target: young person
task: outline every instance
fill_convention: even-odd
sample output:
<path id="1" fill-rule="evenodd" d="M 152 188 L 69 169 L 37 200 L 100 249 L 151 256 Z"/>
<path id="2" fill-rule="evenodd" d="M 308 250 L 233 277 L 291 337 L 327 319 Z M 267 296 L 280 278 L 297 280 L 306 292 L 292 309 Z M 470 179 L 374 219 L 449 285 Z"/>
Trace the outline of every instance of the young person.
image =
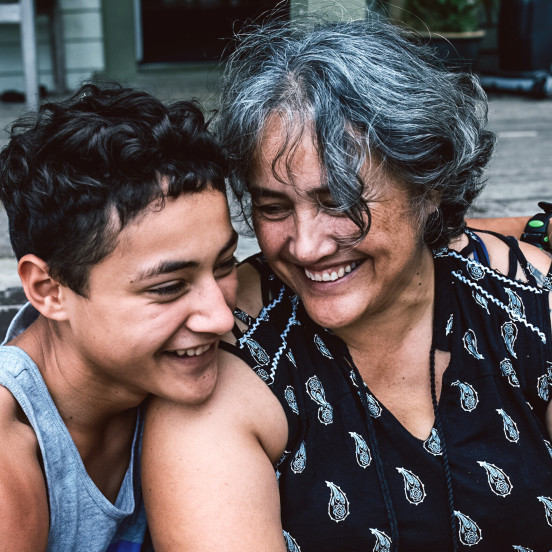
<path id="1" fill-rule="evenodd" d="M 224 188 L 224 154 L 207 129 L 202 113 L 193 103 L 180 102 L 167 106 L 146 93 L 122 87 L 100 88 L 87 84 L 68 101 L 43 106 L 33 118 L 17 121 L 9 142 L 0 155 L 0 196 L 9 217 L 10 236 L 28 303 L 14 318 L 0 352 L 0 531 L 2 551 L 108 552 L 145 550 L 146 523 L 140 487 L 140 461 L 143 418 L 142 403 L 150 393 L 184 403 L 200 403 L 212 393 L 217 377 L 217 343 L 232 326 L 236 289 L 234 258 L 237 236 L 230 223 Z"/>
<path id="2" fill-rule="evenodd" d="M 234 335 L 223 347 L 218 386 L 203 405 L 182 405 L 154 400 L 144 438 L 144 489 L 153 539 L 158 552 L 217 550 L 251 552 L 449 551 L 548 550 L 552 539 L 552 394 L 552 341 L 548 287 L 543 287 L 551 260 L 536 248 L 487 233 L 465 230 L 464 214 L 483 186 L 482 174 L 493 150 L 494 136 L 486 128 L 486 97 L 473 76 L 446 72 L 427 50 L 387 23 L 370 17 L 366 22 L 267 26 L 243 35 L 227 68 L 221 111 L 222 137 L 233 161 L 230 181 L 250 213 L 262 253 L 239 268 L 240 290 Z"/>

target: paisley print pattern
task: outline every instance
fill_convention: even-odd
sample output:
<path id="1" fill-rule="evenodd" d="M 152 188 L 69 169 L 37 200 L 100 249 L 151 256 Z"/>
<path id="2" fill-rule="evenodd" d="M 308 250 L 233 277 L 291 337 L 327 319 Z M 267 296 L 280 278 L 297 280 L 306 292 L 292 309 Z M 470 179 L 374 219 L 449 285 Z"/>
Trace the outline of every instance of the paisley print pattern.
<path id="1" fill-rule="evenodd" d="M 306 383 L 307 391 L 312 400 L 319 405 L 318 416 L 319 421 L 324 424 L 329 424 L 333 422 L 333 407 L 327 402 L 324 389 L 320 381 L 317 376 L 312 376 Z"/>
<path id="2" fill-rule="evenodd" d="M 479 401 L 477 392 L 470 384 L 465 382 L 461 382 L 457 380 L 450 385 L 459 387 L 460 391 L 460 403 L 463 410 L 470 412 L 474 410 L 477 406 Z"/>
<path id="3" fill-rule="evenodd" d="M 292 471 L 297 474 L 303 472 L 306 466 L 306 451 L 305 442 L 302 442 L 299 449 L 295 455 L 290 465 Z"/>
<path id="4" fill-rule="evenodd" d="M 376 542 L 372 551 L 375 552 L 389 552 L 391 545 L 391 539 L 383 532 L 376 529 L 371 528 L 370 530 L 375 537 L 376 538 Z"/>
<path id="5" fill-rule="evenodd" d="M 475 522 L 468 516 L 458 511 L 453 511 L 459 523 L 459 539 L 461 543 L 468 546 L 472 546 L 478 544 L 482 538 L 482 534 L 481 530 Z"/>
<path id="6" fill-rule="evenodd" d="M 551 442 L 545 439 L 544 442 L 551 457 L 552 457 L 552 444 Z"/>
<path id="7" fill-rule="evenodd" d="M 284 530 L 283 532 L 287 550 L 287 552 L 301 552 L 301 550 L 297 543 L 293 538 L 288 532 Z"/>
<path id="8" fill-rule="evenodd" d="M 353 550 L 392 552 L 399 550 L 452 550 L 450 513 L 442 460 L 446 449 L 454 495 L 453 521 L 460 550 L 538 552 L 552 549 L 552 444 L 544 429 L 546 407 L 552 396 L 552 351 L 547 293 L 534 280 L 522 281 L 514 279 L 526 262 L 522 257 L 517 267 L 512 262 L 512 274 L 500 274 L 487 266 L 479 249 L 478 261 L 467 258 L 477 246 L 471 234 L 469 247 L 461 253 L 444 248 L 435 253 L 435 309 L 433 341 L 437 349 L 451 354 L 437 401 L 443 432 L 433 427 L 424 440 L 411 435 L 377 394 L 366 385 L 345 344 L 335 334 L 311 322 L 297 297 L 276 278 L 268 281 L 266 262 L 257 260 L 265 297 L 272 297 L 240 340 L 239 355 L 263 378 L 282 405 L 288 424 L 289 438 L 284 455 L 275 467 L 280 493 L 285 544 L 289 552 L 346 552 Z M 398 523 L 392 524 L 391 509 Z"/>
<path id="9" fill-rule="evenodd" d="M 270 358 L 264 349 L 253 339 L 249 338 L 245 338 L 244 342 L 249 350 L 253 359 L 257 362 L 258 365 L 263 366 L 267 365 L 270 362 Z"/>
<path id="10" fill-rule="evenodd" d="M 517 293 L 511 289 L 505 288 L 505 291 L 509 297 L 509 304 L 508 306 L 510 315 L 513 320 L 517 320 L 525 317 L 525 310 L 524 305 L 521 299 Z"/>
<path id="11" fill-rule="evenodd" d="M 467 261 L 467 270 L 470 276 L 473 280 L 480 280 L 484 277 L 485 273 L 482 267 L 479 263 L 473 261 L 469 261 L 468 263 Z"/>
<path id="12" fill-rule="evenodd" d="M 507 351 L 515 358 L 517 358 L 517 354 L 514 350 L 514 345 L 517 338 L 518 331 L 516 325 L 512 322 L 508 321 L 503 324 L 501 328 L 501 334 L 503 338 Z"/>
<path id="13" fill-rule="evenodd" d="M 360 467 L 365 468 L 369 466 L 372 460 L 371 454 L 367 444 L 363 437 L 358 434 L 354 432 L 348 433 L 352 436 L 355 442 L 355 455 L 357 462 Z"/>
<path id="14" fill-rule="evenodd" d="M 503 359 L 500 364 L 500 368 L 502 375 L 506 377 L 511 385 L 515 387 L 519 387 L 519 381 L 516 374 L 511 361 L 508 359 Z"/>
<path id="15" fill-rule="evenodd" d="M 326 481 L 326 485 L 330 488 L 330 499 L 328 503 L 328 514 L 331 519 L 336 522 L 340 522 L 345 520 L 349 514 L 349 503 L 347 497 L 340 487 L 331 482 Z"/>
<path id="16" fill-rule="evenodd" d="M 519 439 L 519 432 L 517 426 L 511 417 L 505 412 L 501 409 L 497 409 L 497 412 L 502 416 L 503 422 L 503 428 L 504 434 L 507 440 L 511 442 L 517 443 Z"/>
<path id="17" fill-rule="evenodd" d="M 476 462 L 485 469 L 487 473 L 488 481 L 490 487 L 493 493 L 497 494 L 499 496 L 506 497 L 511 493 L 513 486 L 508 476 L 504 473 L 505 472 L 493 464 L 483 461 Z"/>
<path id="18" fill-rule="evenodd" d="M 291 409 L 295 414 L 299 414 L 298 406 L 294 389 L 291 385 L 288 385 L 285 390 L 284 395 L 287 403 Z"/>
<path id="19" fill-rule="evenodd" d="M 543 505 L 545 510 L 546 522 L 547 520 L 548 525 L 552 526 L 552 498 L 549 497 L 539 496 L 538 499 Z"/>
<path id="20" fill-rule="evenodd" d="M 401 467 L 396 467 L 397 471 L 403 476 L 404 482 L 404 490 L 406 498 L 411 504 L 417 505 L 423 502 L 426 496 L 424 485 L 417 475 L 406 469 Z"/>
<path id="21" fill-rule="evenodd" d="M 476 359 L 484 359 L 483 355 L 480 354 L 477 349 L 477 339 L 473 330 L 470 329 L 464 334 L 463 341 L 465 349 Z"/>
<path id="22" fill-rule="evenodd" d="M 490 314 L 488 306 L 488 300 L 482 295 L 475 291 L 472 294 L 472 295 L 476 303 L 482 307 L 487 313 L 488 314 Z"/>
<path id="23" fill-rule="evenodd" d="M 377 418 L 381 415 L 382 410 L 381 406 L 375 397 L 369 393 L 366 393 L 366 397 L 370 414 L 372 417 Z"/>
<path id="24" fill-rule="evenodd" d="M 453 319 L 454 315 L 452 313 L 447 321 L 445 332 L 446 337 L 447 336 L 451 334 L 453 330 Z"/>
<path id="25" fill-rule="evenodd" d="M 437 430 L 434 428 L 432 428 L 430 436 L 424 441 L 423 446 L 426 451 L 433 455 L 437 456 L 442 454 L 441 442 Z"/>
<path id="26" fill-rule="evenodd" d="M 314 339 L 316 346 L 321 353 L 326 357 L 330 359 L 334 359 L 333 358 L 329 350 L 321 339 L 318 334 L 315 334 Z"/>
<path id="27" fill-rule="evenodd" d="M 295 359 L 291 350 L 289 350 L 286 354 L 287 357 L 293 365 L 297 368 L 297 366 L 295 360 Z"/>
<path id="28" fill-rule="evenodd" d="M 548 364 L 546 373 L 539 377 L 537 384 L 538 396 L 543 400 L 547 402 L 550 400 L 550 396 L 549 389 L 552 385 L 552 367 L 549 362 Z"/>

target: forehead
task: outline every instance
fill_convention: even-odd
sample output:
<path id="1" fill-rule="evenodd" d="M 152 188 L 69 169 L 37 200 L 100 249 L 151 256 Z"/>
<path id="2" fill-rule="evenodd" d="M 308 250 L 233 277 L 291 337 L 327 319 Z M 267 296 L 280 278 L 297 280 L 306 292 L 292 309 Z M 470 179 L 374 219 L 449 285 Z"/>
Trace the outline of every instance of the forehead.
<path id="1" fill-rule="evenodd" d="M 291 120 L 293 115 L 287 116 L 275 113 L 269 116 L 262 130 L 252 163 L 251 170 L 251 182 L 253 186 L 275 181 L 296 186 L 299 180 L 303 180 L 307 176 L 321 186 L 321 165 L 314 135 L 310 128 L 301 126 L 297 121 Z"/>
<path id="2" fill-rule="evenodd" d="M 211 189 L 197 193 L 183 194 L 175 198 L 166 198 L 161 202 L 153 202 L 137 217 L 122 229 L 117 239 L 117 244 L 114 251 L 91 269 L 91 284 L 94 276 L 102 272 L 117 273 L 130 280 L 138 279 L 160 263 L 186 263 L 198 266 L 214 262 L 226 244 L 230 243 L 235 233 L 231 225 L 226 198 L 224 193 Z"/>
<path id="3" fill-rule="evenodd" d="M 318 159 L 313 121 L 300 114 L 274 112 L 268 116 L 260 134 L 260 138 L 256 152 L 256 161 L 272 163 L 277 158 L 292 158 L 299 163 L 307 156 L 313 156 Z"/>
<path id="4" fill-rule="evenodd" d="M 293 115 L 274 113 L 268 117 L 263 129 L 253 162 L 250 177 L 250 187 L 253 194 L 261 188 L 269 188 L 290 185 L 297 193 L 315 188 L 319 191 L 329 191 L 327 178 L 337 178 L 345 188 L 349 185 L 356 188 L 352 183 L 343 180 L 344 174 L 329 174 L 322 164 L 314 130 L 314 121 L 299 115 L 294 119 Z M 364 193 L 379 193 L 390 183 L 397 184 L 398 180 L 387 171 L 376 155 L 367 150 L 365 155 L 361 155 L 359 175 L 364 185 Z M 343 163 L 355 163 L 350 154 L 343 154 L 339 159 L 333 158 L 333 165 L 338 166 Z M 325 155 L 339 155 L 328 150 Z M 350 179 L 354 179 L 353 172 Z"/>

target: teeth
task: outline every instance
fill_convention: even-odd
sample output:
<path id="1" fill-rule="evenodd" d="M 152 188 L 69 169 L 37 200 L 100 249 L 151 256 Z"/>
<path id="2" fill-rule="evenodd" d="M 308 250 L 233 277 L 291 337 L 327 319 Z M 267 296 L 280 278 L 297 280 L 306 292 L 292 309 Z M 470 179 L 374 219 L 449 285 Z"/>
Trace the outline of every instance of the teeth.
<path id="1" fill-rule="evenodd" d="M 309 271 L 305 269 L 305 275 L 310 279 L 314 281 L 335 281 L 341 278 L 346 274 L 350 273 L 352 270 L 358 266 L 358 263 L 354 262 L 344 267 L 342 267 L 337 271 L 331 271 L 319 273 L 314 273 Z"/>
<path id="2" fill-rule="evenodd" d="M 177 356 L 181 357 L 188 356 L 188 357 L 201 355 L 210 349 L 211 345 L 201 346 L 196 348 L 182 349 L 173 351 Z"/>

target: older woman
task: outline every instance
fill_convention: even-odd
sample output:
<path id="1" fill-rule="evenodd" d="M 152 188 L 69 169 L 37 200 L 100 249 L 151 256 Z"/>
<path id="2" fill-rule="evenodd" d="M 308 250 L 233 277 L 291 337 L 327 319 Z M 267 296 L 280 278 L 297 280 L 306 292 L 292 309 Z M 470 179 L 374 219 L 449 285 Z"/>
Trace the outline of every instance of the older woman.
<path id="1" fill-rule="evenodd" d="M 263 28 L 244 38 L 229 66 L 224 93 L 222 133 L 235 163 L 231 182 L 245 209 L 251 207 L 252 220 L 263 255 L 248 260 L 240 269 L 240 298 L 234 335 L 225 346 L 217 386 L 211 400 L 197 407 L 154 402 L 145 438 L 145 491 L 150 511 L 151 530 L 157 550 L 292 551 L 417 550 L 548 550 L 552 537 L 552 457 L 549 398 L 552 357 L 548 290 L 538 285 L 536 274 L 547 275 L 549 260 L 534 247 L 464 228 L 464 213 L 482 188 L 481 175 L 494 147 L 494 136 L 485 129 L 487 100 L 472 76 L 444 72 L 426 49 L 383 22 L 373 19 L 360 23 Z"/>

